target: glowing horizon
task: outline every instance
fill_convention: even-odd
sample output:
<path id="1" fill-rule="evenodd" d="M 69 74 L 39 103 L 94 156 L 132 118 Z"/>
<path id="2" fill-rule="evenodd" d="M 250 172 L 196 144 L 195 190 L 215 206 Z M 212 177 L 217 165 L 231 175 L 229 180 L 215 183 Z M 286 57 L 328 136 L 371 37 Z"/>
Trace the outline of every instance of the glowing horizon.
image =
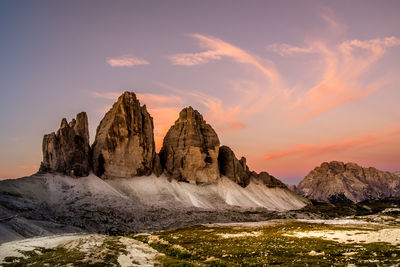
<path id="1" fill-rule="evenodd" d="M 381 3 L 364 1 L 325 3 L 317 1 L 255 1 L 251 3 L 233 3 L 229 1 L 202 4 L 192 1 L 174 1 L 176 8 L 171 9 L 170 4 L 154 1 L 113 3 L 99 1 L 94 9 L 89 3 L 40 1 L 36 3 L 4 1 L 0 5 L 0 23 L 5 41 L 0 45 L 2 90 L 0 94 L 1 104 L 0 179 L 20 177 L 34 173 L 40 166 L 42 135 L 57 130 L 62 118 L 72 119 L 80 110 L 88 113 L 91 142 L 93 142 L 96 128 L 101 119 L 123 91 L 135 91 L 142 105 L 146 105 L 154 120 L 156 145 L 158 151 L 165 133 L 178 117 L 179 111 L 189 105 L 201 112 L 208 123 L 216 130 L 222 145 L 230 146 L 238 158 L 245 155 L 249 167 L 256 171 L 266 171 L 287 183 L 297 183 L 311 170 L 325 161 L 337 160 L 393 172 L 400 170 L 400 111 L 398 107 L 400 78 L 400 3 L 396 1 Z M 203 13 L 209 17 L 204 21 Z"/>

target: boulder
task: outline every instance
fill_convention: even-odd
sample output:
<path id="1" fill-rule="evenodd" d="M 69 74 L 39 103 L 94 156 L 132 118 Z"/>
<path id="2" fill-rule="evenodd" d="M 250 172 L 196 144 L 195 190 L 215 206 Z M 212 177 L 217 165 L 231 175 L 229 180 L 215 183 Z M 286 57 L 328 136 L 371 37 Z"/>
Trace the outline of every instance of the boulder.
<path id="1" fill-rule="evenodd" d="M 94 171 L 96 175 L 104 179 L 111 178 L 126 178 L 151 174 L 153 170 L 153 163 L 155 155 L 155 146 L 153 130 L 153 119 L 148 112 L 145 105 L 141 106 L 139 101 L 133 92 L 125 92 L 119 97 L 117 102 L 113 104 L 112 108 L 107 112 L 97 128 L 95 140 L 92 147 L 92 162 Z"/>
<path id="2" fill-rule="evenodd" d="M 80 112 L 69 124 L 65 118 L 63 118 L 61 124 L 60 128 L 55 134 L 54 132 L 44 135 L 42 144 L 43 160 L 41 164 L 40 171 L 47 172 L 57 172 L 77 177 L 89 175 L 90 167 L 89 153 L 90 149 L 89 142 L 88 119 L 85 112 Z"/>
<path id="3" fill-rule="evenodd" d="M 184 181 L 196 184 L 215 182 L 220 176 L 218 165 L 218 154 L 220 142 L 216 133 L 210 125 L 206 123 L 201 114 L 196 110 L 189 106 L 181 111 L 178 119 L 172 127 L 168 131 L 163 141 L 163 145 L 160 151 L 160 161 L 166 175 L 173 179 L 180 181 Z"/>

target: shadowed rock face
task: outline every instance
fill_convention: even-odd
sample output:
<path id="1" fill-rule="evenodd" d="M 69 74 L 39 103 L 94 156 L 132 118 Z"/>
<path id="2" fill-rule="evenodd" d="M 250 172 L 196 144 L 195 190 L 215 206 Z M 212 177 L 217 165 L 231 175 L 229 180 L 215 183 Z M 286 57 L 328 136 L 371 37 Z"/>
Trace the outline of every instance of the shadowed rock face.
<path id="1" fill-rule="evenodd" d="M 328 163 L 326 162 L 322 163 L 320 167 L 316 167 L 299 183 L 298 190 L 305 196 L 312 199 L 336 202 L 360 202 L 365 200 L 378 199 L 394 196 L 400 196 L 400 177 L 391 173 L 378 170 L 374 168 L 363 168 L 354 163 L 346 163 L 334 161 Z"/>
<path id="2" fill-rule="evenodd" d="M 80 112 L 69 124 L 65 118 L 64 118 L 61 123 L 60 129 L 55 133 L 44 135 L 42 144 L 43 160 L 41 164 L 40 171 L 58 172 L 73 176 L 88 176 L 90 169 L 89 151 L 90 149 L 89 143 L 88 120 L 85 112 Z"/>
<path id="3" fill-rule="evenodd" d="M 211 183 L 215 181 L 220 177 L 218 163 L 219 140 L 217 135 L 210 125 L 206 123 L 201 114 L 196 110 L 189 106 L 181 111 L 178 119 L 172 127 L 168 131 L 164 139 L 162 148 L 160 152 L 160 160 L 165 174 L 173 179 L 181 181 L 186 181 L 192 183 Z"/>
<path id="4" fill-rule="evenodd" d="M 125 92 L 119 97 L 117 102 L 113 106 L 105 115 L 97 129 L 95 141 L 92 147 L 92 159 L 93 169 L 96 175 L 102 178 L 125 178 L 144 175 L 150 175 L 153 169 L 153 163 L 155 155 L 155 147 L 153 131 L 153 119 L 148 112 L 145 105 L 141 106 L 134 93 L 130 92 Z"/>
<path id="5" fill-rule="evenodd" d="M 250 176 L 251 174 L 246 164 L 246 160 L 243 156 L 240 161 L 236 157 L 233 151 L 229 147 L 225 146 L 221 146 L 219 150 L 219 154 L 218 158 L 220 173 L 225 176 L 229 178 L 236 183 L 242 186 L 242 187 L 246 187 L 250 182 Z"/>
<path id="6" fill-rule="evenodd" d="M 242 157 L 239 161 L 236 157 L 233 151 L 229 147 L 225 146 L 221 146 L 219 152 L 218 160 L 219 164 L 220 173 L 243 187 L 245 187 L 252 181 L 260 183 L 268 187 L 275 187 L 286 188 L 286 186 L 280 181 L 266 172 L 257 173 L 249 170 L 249 168 L 246 164 L 246 158 Z"/>

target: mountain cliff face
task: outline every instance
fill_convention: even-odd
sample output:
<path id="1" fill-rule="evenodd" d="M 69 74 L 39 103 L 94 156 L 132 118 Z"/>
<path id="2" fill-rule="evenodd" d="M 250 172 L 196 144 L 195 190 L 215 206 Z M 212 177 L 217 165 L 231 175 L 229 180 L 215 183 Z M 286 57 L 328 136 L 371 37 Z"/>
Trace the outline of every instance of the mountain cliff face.
<path id="1" fill-rule="evenodd" d="M 54 132 L 44 135 L 42 144 L 43 160 L 41 164 L 40 171 L 44 172 L 48 171 L 53 172 L 57 172 L 77 177 L 82 176 L 87 176 L 90 170 L 89 153 L 89 143 L 88 120 L 85 112 L 80 112 L 69 124 L 65 118 L 63 118 L 61 124 L 60 128 L 55 134 Z"/>
<path id="2" fill-rule="evenodd" d="M 328 163 L 326 162 L 322 163 L 320 167 L 317 167 L 308 174 L 299 184 L 297 190 L 308 198 L 333 202 L 359 202 L 372 199 L 379 199 L 394 196 L 400 196 L 400 176 L 387 172 L 381 171 L 371 167 L 367 168 L 363 168 L 354 163 L 346 163 L 333 161 Z"/>
<path id="3" fill-rule="evenodd" d="M 194 183 L 211 183 L 216 181 L 220 176 L 218 165 L 218 156 L 220 143 L 217 135 L 210 125 L 206 123 L 201 114 L 196 110 L 189 106 L 181 111 L 178 119 L 175 123 L 169 130 L 164 138 L 163 145 L 160 152 L 160 160 L 164 170 L 165 174 L 173 179 Z"/>
<path id="4" fill-rule="evenodd" d="M 101 178 L 126 178 L 144 175 L 151 175 L 153 168 L 153 163 L 155 155 L 155 146 L 153 130 L 153 119 L 147 111 L 146 106 L 141 106 L 134 93 L 130 92 L 124 92 L 118 99 L 118 100 L 106 114 L 97 128 L 95 140 L 92 147 L 92 161 L 94 173 Z"/>
<path id="5" fill-rule="evenodd" d="M 234 153 L 229 147 L 225 146 L 221 146 L 219 150 L 219 154 L 218 159 L 219 167 L 221 174 L 229 178 L 236 183 L 243 187 L 248 186 L 252 181 L 256 183 L 260 183 L 268 187 L 275 187 L 286 188 L 286 186 L 280 181 L 266 172 L 257 173 L 249 170 L 249 168 L 246 163 L 246 157 L 241 157 L 240 161 L 236 157 Z"/>

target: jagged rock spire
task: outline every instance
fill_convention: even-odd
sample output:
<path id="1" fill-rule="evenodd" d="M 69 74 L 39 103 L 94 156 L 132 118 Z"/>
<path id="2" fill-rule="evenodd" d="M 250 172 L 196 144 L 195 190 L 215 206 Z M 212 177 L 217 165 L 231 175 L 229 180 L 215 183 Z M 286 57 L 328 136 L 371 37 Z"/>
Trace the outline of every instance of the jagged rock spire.
<path id="1" fill-rule="evenodd" d="M 89 145 L 88 119 L 85 112 L 80 112 L 69 124 L 65 118 L 62 119 L 60 128 L 55 134 L 54 132 L 44 135 L 42 144 L 43 160 L 41 164 L 40 171 L 58 172 L 73 176 L 87 176 L 90 170 L 89 153 L 90 148 Z"/>
<path id="2" fill-rule="evenodd" d="M 189 106 L 181 111 L 178 119 L 172 127 L 168 131 L 164 139 L 162 148 L 160 152 L 160 161 L 166 175 L 176 180 L 185 181 L 192 183 L 210 183 L 216 181 L 220 176 L 218 166 L 218 154 L 220 142 L 216 133 L 210 125 L 206 123 L 201 114 L 196 110 Z"/>
<path id="3" fill-rule="evenodd" d="M 93 169 L 96 175 L 103 178 L 125 178 L 144 175 L 150 175 L 153 169 L 153 165 L 155 154 L 155 146 L 153 130 L 153 119 L 148 112 L 145 105 L 141 106 L 139 101 L 133 92 L 124 92 L 113 105 L 102 120 L 97 128 L 95 141 L 92 147 L 92 159 Z"/>

